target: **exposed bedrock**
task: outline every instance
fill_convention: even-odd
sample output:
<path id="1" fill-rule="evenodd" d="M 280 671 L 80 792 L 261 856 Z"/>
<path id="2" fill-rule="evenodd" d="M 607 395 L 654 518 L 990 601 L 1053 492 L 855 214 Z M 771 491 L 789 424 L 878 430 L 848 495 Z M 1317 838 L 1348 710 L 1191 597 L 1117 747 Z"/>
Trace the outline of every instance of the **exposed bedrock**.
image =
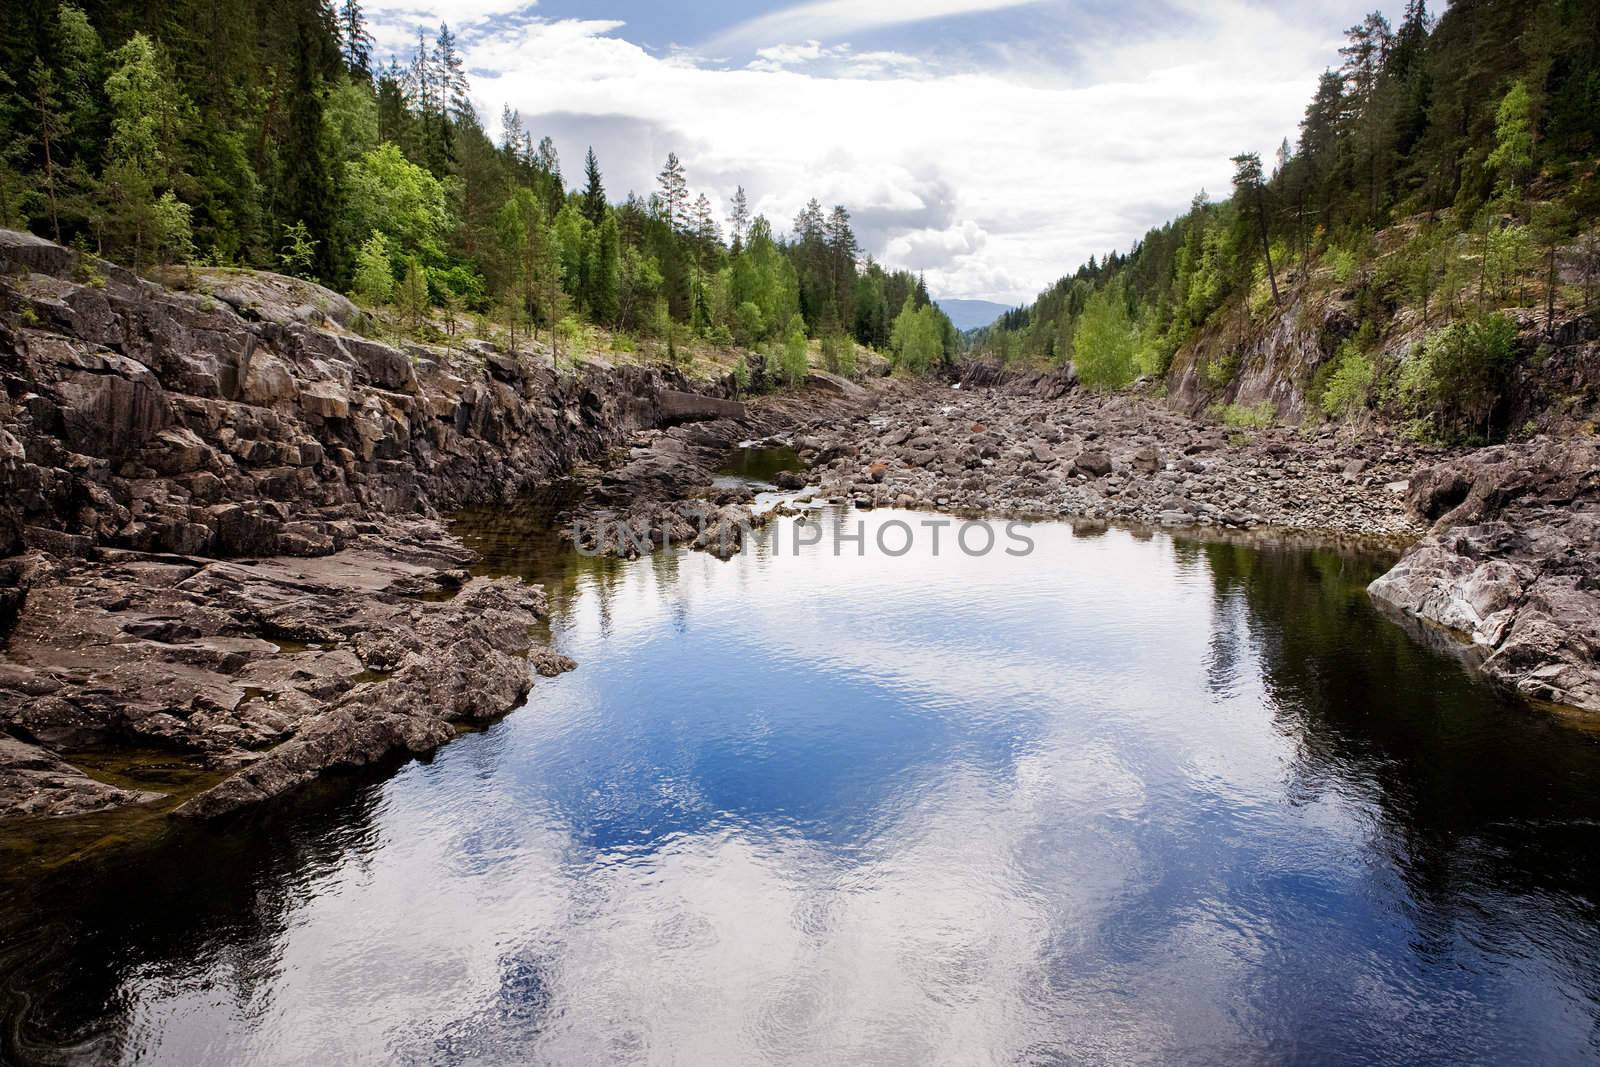
<path id="1" fill-rule="evenodd" d="M 180 809 L 187 814 L 212 815 L 285 790 L 328 767 L 367 764 L 392 751 L 423 752 L 450 738 L 459 724 L 505 712 L 525 697 L 532 674 L 566 670 L 572 663 L 530 642 L 527 629 L 544 605 L 538 588 L 469 578 L 462 568 L 471 556 L 432 519 L 466 504 L 495 502 L 608 457 L 633 435 L 665 424 L 744 413 L 718 384 L 692 386 L 669 369 L 596 365 L 560 372 L 548 357 L 508 355 L 473 342 L 458 350 L 390 345 L 359 335 L 357 309 L 338 294 L 296 279 L 252 272 L 205 271 L 172 290 L 29 235 L 0 230 L 0 676 L 0 814 L 68 814 L 146 799 L 87 779 L 59 757 L 86 746 L 123 743 L 166 745 L 237 773 Z"/>
<path id="2" fill-rule="evenodd" d="M 1414 480 L 1408 500 L 1418 516 L 1435 524 L 1392 570 L 1370 586 L 1374 599 L 1398 612 L 1459 635 L 1465 651 L 1485 674 L 1531 698 L 1600 712 L 1600 445 L 1592 440 L 1544 440 L 1489 448 L 1433 466 Z"/>

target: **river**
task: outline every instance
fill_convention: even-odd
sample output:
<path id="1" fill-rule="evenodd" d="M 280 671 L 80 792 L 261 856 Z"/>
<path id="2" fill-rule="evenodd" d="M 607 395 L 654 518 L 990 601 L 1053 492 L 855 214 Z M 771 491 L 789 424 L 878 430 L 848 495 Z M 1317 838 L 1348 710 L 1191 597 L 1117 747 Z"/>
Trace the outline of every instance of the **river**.
<path id="1" fill-rule="evenodd" d="M 1363 588 L 1389 562 L 1384 553 L 1188 540 L 1055 522 L 1029 526 L 1030 551 L 969 554 L 946 531 L 935 555 L 923 515 L 822 510 L 800 536 L 788 517 L 732 562 L 677 552 L 635 561 L 588 560 L 555 549 L 535 512 L 471 515 L 461 528 L 492 570 L 546 581 L 552 595 L 551 639 L 580 669 L 536 685 L 527 707 L 421 761 L 328 781 L 216 826 L 156 825 L 67 863 L 19 863 L 0 881 L 6 1053 L 20 1060 L 161 1063 L 867 1063 L 880 1064 L 1576 1062 L 1600 1058 L 1600 732 L 1500 694 L 1374 611 Z"/>

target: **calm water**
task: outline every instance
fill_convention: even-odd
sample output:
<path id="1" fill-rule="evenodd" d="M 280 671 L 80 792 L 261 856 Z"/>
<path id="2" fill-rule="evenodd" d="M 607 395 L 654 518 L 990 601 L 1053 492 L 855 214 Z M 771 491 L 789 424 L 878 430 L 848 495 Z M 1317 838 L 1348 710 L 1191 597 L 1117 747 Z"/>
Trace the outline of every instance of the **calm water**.
<path id="1" fill-rule="evenodd" d="M 223 827 L 179 827 L 6 887 L 0 965 L 9 1058 L 211 1064 L 462 1063 L 882 1064 L 1576 1062 L 1600 1058 L 1600 744 L 1595 733 L 1503 699 L 1374 614 L 1361 590 L 1382 562 L 1328 552 L 1199 544 L 1043 524 L 1030 558 L 913 552 L 899 559 L 822 544 L 795 558 L 787 521 L 778 544 L 723 563 L 695 554 L 622 563 L 558 556 L 525 518 L 479 516 L 470 527 L 494 567 L 549 581 L 556 603 L 552 638 L 583 666 L 536 688 L 529 707 L 417 764 L 321 785 Z M 921 515 L 850 514 L 868 526 Z"/>

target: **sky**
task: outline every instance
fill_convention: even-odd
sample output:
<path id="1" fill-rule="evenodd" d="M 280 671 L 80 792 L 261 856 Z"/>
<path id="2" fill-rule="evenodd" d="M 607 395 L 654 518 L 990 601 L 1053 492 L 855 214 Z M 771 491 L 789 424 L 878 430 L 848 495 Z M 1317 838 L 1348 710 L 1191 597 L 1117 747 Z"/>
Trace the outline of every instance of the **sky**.
<path id="1" fill-rule="evenodd" d="M 808 199 L 847 206 L 863 249 L 888 267 L 923 272 L 934 296 L 1022 304 L 1091 256 L 1129 247 L 1148 229 L 1182 212 L 1200 189 L 1226 196 L 1235 153 L 1257 150 L 1268 161 L 1284 137 L 1292 137 L 1321 70 L 1338 62 L 1337 49 L 1370 0 L 1307 0 L 1290 4 L 1240 0 L 822 0 L 734 2 L 723 0 L 365 0 L 380 54 L 408 55 L 418 32 L 447 20 L 461 45 L 485 128 L 498 132 L 503 104 L 516 108 L 535 137 L 553 137 L 569 184 L 581 182 L 583 153 L 594 146 L 611 199 L 649 192 L 669 150 L 683 159 L 692 195 L 705 192 L 726 219 L 729 199 L 742 184 L 756 210 L 783 233 Z"/>

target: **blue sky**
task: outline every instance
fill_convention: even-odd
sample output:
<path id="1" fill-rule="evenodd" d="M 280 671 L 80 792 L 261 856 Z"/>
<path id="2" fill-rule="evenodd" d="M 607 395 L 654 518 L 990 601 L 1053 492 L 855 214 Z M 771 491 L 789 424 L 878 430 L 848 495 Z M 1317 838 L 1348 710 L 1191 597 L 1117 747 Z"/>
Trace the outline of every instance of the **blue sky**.
<path id="1" fill-rule="evenodd" d="M 850 208 L 864 249 L 890 266 L 923 271 L 935 295 L 1022 302 L 1091 255 L 1126 247 L 1148 228 L 1180 212 L 1200 188 L 1225 193 L 1234 153 L 1255 149 L 1267 157 L 1294 128 L 1319 74 L 1368 0 L 1318 0 L 1290 5 L 1228 0 L 814 0 L 806 2 L 577 2 L 573 0 L 366 0 L 380 50 L 408 48 L 418 28 L 447 19 L 463 44 L 477 102 L 490 130 L 498 129 L 502 104 L 515 106 L 535 135 L 554 137 L 570 180 L 577 180 L 585 148 L 594 145 L 612 198 L 648 190 L 668 150 L 681 155 L 692 186 L 722 208 L 739 184 L 781 232 L 811 196 Z"/>

